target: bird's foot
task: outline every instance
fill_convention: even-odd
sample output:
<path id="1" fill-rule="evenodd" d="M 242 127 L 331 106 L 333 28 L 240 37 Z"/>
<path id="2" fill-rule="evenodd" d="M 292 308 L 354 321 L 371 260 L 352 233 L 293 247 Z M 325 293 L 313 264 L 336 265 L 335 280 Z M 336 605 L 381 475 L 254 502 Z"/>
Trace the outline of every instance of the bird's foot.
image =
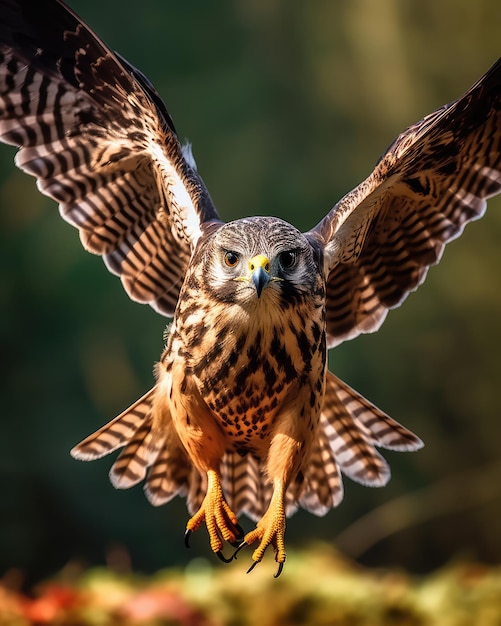
<path id="1" fill-rule="evenodd" d="M 215 471 L 209 471 L 207 493 L 200 508 L 187 523 L 185 535 L 185 544 L 188 548 L 191 534 L 195 531 L 205 522 L 209 536 L 211 549 L 224 562 L 230 562 L 232 558 L 228 559 L 222 554 L 223 540 L 235 547 L 240 544 L 243 536 L 243 531 L 239 524 L 236 516 L 224 498 L 219 478 Z"/>
<path id="2" fill-rule="evenodd" d="M 250 545 L 259 540 L 259 544 L 253 553 L 252 558 L 253 562 L 247 572 L 250 573 L 263 558 L 265 552 L 268 546 L 272 544 L 275 554 L 275 559 L 278 564 L 277 570 L 274 576 L 276 579 L 281 573 L 286 559 L 285 542 L 285 514 L 283 503 L 279 502 L 274 504 L 273 499 L 269 508 L 254 530 L 246 534 L 243 541 L 232 557 L 235 558 L 240 550 L 247 545 Z"/>

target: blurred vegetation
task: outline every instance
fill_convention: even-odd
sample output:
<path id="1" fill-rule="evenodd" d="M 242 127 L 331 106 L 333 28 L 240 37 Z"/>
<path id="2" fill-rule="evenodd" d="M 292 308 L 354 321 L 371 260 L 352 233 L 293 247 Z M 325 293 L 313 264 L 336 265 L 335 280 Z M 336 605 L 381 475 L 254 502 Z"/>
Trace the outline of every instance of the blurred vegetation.
<path id="1" fill-rule="evenodd" d="M 102 568 L 80 571 L 75 563 L 68 565 L 57 577 L 40 585 L 32 596 L 23 595 L 6 585 L 0 587 L 0 626 L 28 626 L 32 624 L 107 626 L 282 626 L 498 626 L 501 621 L 501 569 L 467 562 L 451 565 L 425 578 L 412 576 L 403 571 L 369 570 L 355 566 L 324 545 L 315 545 L 304 551 L 293 553 L 288 573 L 275 582 L 264 564 L 247 576 L 241 563 L 215 569 L 204 559 L 194 559 L 185 569 L 171 568 L 161 570 L 151 577 L 133 575 L 129 572 Z"/>
<path id="2" fill-rule="evenodd" d="M 166 101 L 181 137 L 192 140 L 199 169 L 224 220 L 254 214 L 277 214 L 305 230 L 313 226 L 340 197 L 368 175 L 381 152 L 404 127 L 463 92 L 498 58 L 501 5 L 497 0 L 316 0 L 306 2 L 279 0 L 167 1 L 69 0 L 105 41 L 150 77 Z M 182 500 L 156 510 L 147 503 L 140 489 L 117 493 L 107 481 L 110 458 L 87 465 L 74 462 L 67 453 L 72 445 L 118 413 L 152 385 L 151 364 L 161 355 L 164 320 L 148 308 L 129 302 L 117 279 L 107 273 L 100 259 L 82 252 L 76 232 L 59 218 L 55 204 L 37 193 L 34 182 L 12 166 L 14 150 L 3 146 L 0 152 L 0 259 L 1 439 L 0 572 L 22 572 L 26 585 L 52 574 L 74 559 L 91 566 L 100 565 L 117 546 L 124 546 L 136 570 L 150 573 L 162 567 L 184 564 L 196 554 L 208 555 L 203 530 L 188 554 L 181 541 L 187 516 Z M 347 482 L 344 504 L 321 520 L 300 512 L 288 523 L 288 545 L 299 546 L 313 537 L 325 539 L 363 564 L 380 567 L 395 565 L 416 572 L 429 571 L 459 554 L 495 564 L 501 560 L 501 482 L 499 398 L 501 327 L 500 261 L 501 219 L 499 198 L 490 202 L 488 214 L 448 248 L 438 269 L 432 269 L 425 285 L 388 319 L 380 332 L 340 346 L 331 356 L 333 371 L 423 438 L 427 448 L 413 455 L 386 454 L 394 473 L 386 489 L 372 490 Z M 294 585 L 293 570 L 305 584 L 319 565 L 306 558 L 295 564 L 293 553 L 279 585 Z M 244 582 L 259 585 L 259 575 Z"/>

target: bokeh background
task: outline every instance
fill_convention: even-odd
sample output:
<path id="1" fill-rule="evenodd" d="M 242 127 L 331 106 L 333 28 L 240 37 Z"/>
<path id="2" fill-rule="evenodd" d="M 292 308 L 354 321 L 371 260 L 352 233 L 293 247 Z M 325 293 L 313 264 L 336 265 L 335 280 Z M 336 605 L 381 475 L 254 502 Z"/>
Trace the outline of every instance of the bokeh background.
<path id="1" fill-rule="evenodd" d="M 147 0 L 72 0 L 71 5 L 112 46 L 147 75 L 165 99 L 181 137 L 192 140 L 199 169 L 224 220 L 255 214 L 275 214 L 306 230 L 315 225 L 333 204 L 368 174 L 387 145 L 404 127 L 464 92 L 499 57 L 500 0 L 223 0 L 219 2 Z M 69 448 L 141 396 L 152 384 L 152 365 L 161 352 L 165 320 L 146 307 L 128 301 L 117 278 L 108 274 L 100 259 L 82 252 L 76 231 L 59 219 L 55 204 L 39 194 L 32 179 L 13 168 L 14 150 L 4 146 L 0 150 L 0 573 L 18 571 L 30 584 L 75 561 L 88 565 L 128 561 L 137 571 L 150 572 L 208 554 L 203 530 L 193 538 L 193 548 L 187 552 L 182 541 L 187 514 L 182 500 L 157 509 L 149 506 L 140 489 L 116 492 L 106 478 L 111 458 L 85 465 L 70 459 Z M 501 327 L 501 202 L 491 200 L 485 219 L 469 226 L 460 240 L 449 246 L 439 267 L 432 269 L 424 286 L 389 317 L 379 332 L 342 345 L 331 354 L 331 369 L 399 421 L 419 434 L 427 446 L 416 454 L 385 453 L 394 473 L 387 488 L 372 490 L 346 481 L 346 498 L 340 507 L 321 519 L 300 512 L 288 522 L 288 544 L 302 546 L 322 538 L 362 564 L 378 567 L 393 565 L 423 573 L 462 555 L 494 563 L 501 562 L 501 480 L 499 399 Z"/>

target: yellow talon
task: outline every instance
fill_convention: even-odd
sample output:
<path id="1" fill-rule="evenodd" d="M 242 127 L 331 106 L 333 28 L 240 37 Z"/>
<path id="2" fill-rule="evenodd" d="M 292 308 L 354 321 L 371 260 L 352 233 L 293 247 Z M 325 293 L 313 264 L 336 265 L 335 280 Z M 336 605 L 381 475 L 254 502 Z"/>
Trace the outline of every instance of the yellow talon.
<path id="1" fill-rule="evenodd" d="M 253 531 L 246 534 L 244 538 L 244 545 L 250 545 L 259 539 L 259 544 L 253 553 L 252 557 L 253 563 L 249 569 L 248 574 L 261 561 L 268 546 L 272 544 L 275 554 L 275 559 L 279 565 L 275 577 L 277 577 L 281 574 L 286 557 L 285 544 L 285 533 L 286 521 L 283 490 L 280 484 L 279 489 L 275 489 L 273 496 L 268 509 Z"/>
<path id="2" fill-rule="evenodd" d="M 189 547 L 189 539 L 192 533 L 200 528 L 201 524 L 205 521 L 209 536 L 211 550 L 220 556 L 223 545 L 223 539 L 233 545 L 239 541 L 242 533 L 236 516 L 224 498 L 218 474 L 213 469 L 207 472 L 208 481 L 207 492 L 200 508 L 189 520 L 186 527 L 185 540 L 185 544 Z"/>

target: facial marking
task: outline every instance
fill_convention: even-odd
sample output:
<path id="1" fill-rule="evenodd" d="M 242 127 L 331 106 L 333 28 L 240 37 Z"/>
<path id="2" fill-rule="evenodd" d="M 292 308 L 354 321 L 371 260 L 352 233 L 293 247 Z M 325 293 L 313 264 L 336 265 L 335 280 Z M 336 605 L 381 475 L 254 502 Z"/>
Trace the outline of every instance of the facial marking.
<path id="1" fill-rule="evenodd" d="M 284 297 L 293 301 L 312 292 L 314 277 L 318 271 L 317 263 L 310 244 L 306 237 L 290 224 L 278 218 L 266 217 L 240 219 L 226 224 L 215 232 L 206 256 L 210 272 L 209 287 L 220 300 L 246 306 L 257 300 L 280 306 Z"/>

